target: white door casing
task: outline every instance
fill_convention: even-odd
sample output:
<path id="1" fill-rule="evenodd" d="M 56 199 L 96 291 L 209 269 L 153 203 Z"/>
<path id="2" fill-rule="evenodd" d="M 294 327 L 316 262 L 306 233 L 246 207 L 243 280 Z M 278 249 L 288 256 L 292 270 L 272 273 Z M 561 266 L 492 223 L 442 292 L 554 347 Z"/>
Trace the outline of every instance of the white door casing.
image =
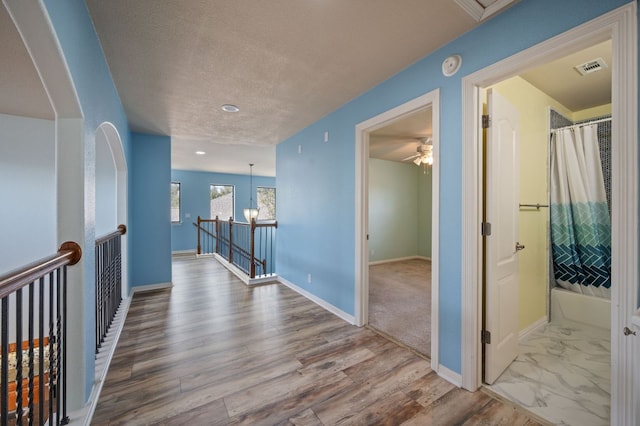
<path id="1" fill-rule="evenodd" d="M 613 62 L 611 66 L 613 76 L 612 99 L 612 282 L 618 284 L 612 286 L 611 327 L 611 424 L 623 426 L 637 426 L 640 422 L 640 366 L 637 361 L 640 354 L 640 344 L 633 344 L 640 337 L 623 335 L 623 329 L 630 324 L 638 308 L 638 69 L 637 2 L 630 2 L 621 7 L 466 76 L 462 80 L 463 104 L 463 176 L 462 307 L 462 387 L 474 391 L 481 386 L 481 352 L 480 335 L 483 313 L 479 282 L 481 278 L 481 240 L 480 231 L 482 190 L 481 186 L 483 153 L 479 149 L 480 89 L 521 73 L 539 64 L 556 59 L 606 40 L 612 39 Z M 640 331 L 640 325 L 632 326 Z"/>
<path id="2" fill-rule="evenodd" d="M 368 198 L 369 133 L 403 117 L 431 105 L 432 118 L 433 155 L 432 176 L 432 234 L 431 243 L 432 253 L 431 257 L 432 265 L 431 278 L 432 282 L 431 327 L 431 366 L 433 370 L 453 383 L 460 384 L 460 375 L 449 371 L 439 365 L 439 178 L 439 126 L 440 122 L 439 113 L 439 88 L 427 93 L 360 123 L 355 126 L 355 147 L 356 151 L 355 178 L 356 183 L 355 206 L 355 317 L 355 325 L 362 326 L 368 323 Z"/>
<path id="3" fill-rule="evenodd" d="M 516 248 L 519 231 L 518 213 L 519 193 L 519 111 L 493 89 L 488 89 L 487 95 L 490 124 L 487 131 L 487 154 L 486 221 L 491 224 L 491 234 L 486 237 L 486 308 L 485 312 L 486 330 L 490 332 L 491 338 L 490 343 L 485 343 L 485 382 L 492 384 L 518 355 L 518 252 Z"/>

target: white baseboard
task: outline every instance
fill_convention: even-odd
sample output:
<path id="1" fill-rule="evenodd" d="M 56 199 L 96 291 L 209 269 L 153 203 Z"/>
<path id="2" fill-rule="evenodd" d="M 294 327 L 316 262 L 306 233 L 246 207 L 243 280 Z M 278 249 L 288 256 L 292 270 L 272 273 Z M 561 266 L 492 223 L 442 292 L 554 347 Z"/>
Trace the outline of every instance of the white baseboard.
<path id="1" fill-rule="evenodd" d="M 459 374 L 440 364 L 436 372 L 439 376 L 458 387 L 462 387 L 462 378 L 461 374 Z"/>
<path id="2" fill-rule="evenodd" d="M 370 267 L 371 266 L 389 263 L 399 262 L 404 261 L 418 259 L 431 261 L 431 258 L 423 256 L 419 256 L 415 255 L 417 256 L 412 256 L 397 258 L 380 260 L 376 261 L 369 262 Z"/>
<path id="3" fill-rule="evenodd" d="M 521 341 L 527 338 L 530 334 L 548 323 L 548 319 L 546 315 L 545 315 L 524 329 L 519 332 L 519 341 Z"/>
<path id="4" fill-rule="evenodd" d="M 70 420 L 69 425 L 77 425 L 90 426 L 99 398 L 102 389 L 113 357 L 127 316 L 131 301 L 131 297 L 123 299 L 111 326 L 112 327 L 107 335 L 103 344 L 103 350 L 97 355 L 95 363 L 95 375 L 94 382 L 89 399 L 83 408 L 72 412 L 69 416 Z"/>
<path id="5" fill-rule="evenodd" d="M 324 300 L 301 288 L 287 280 L 282 277 L 278 277 L 278 282 L 286 286 L 330 312 L 347 322 L 353 325 L 356 324 L 354 316 L 349 314 L 334 306 Z"/>
<path id="6" fill-rule="evenodd" d="M 261 285 L 261 284 L 277 282 L 278 278 L 277 274 L 261 277 L 254 278 L 250 278 L 246 273 L 233 264 L 229 263 L 225 258 L 218 254 L 213 254 L 213 257 L 226 268 L 242 281 L 245 285 L 250 286 Z"/>
<path id="7" fill-rule="evenodd" d="M 180 250 L 176 251 L 172 251 L 172 256 L 191 256 L 196 255 L 196 250 Z"/>
<path id="8" fill-rule="evenodd" d="M 133 296 L 135 293 L 140 292 L 151 291 L 160 289 L 164 289 L 173 287 L 173 286 L 172 282 L 168 282 L 164 283 L 160 283 L 144 285 L 135 286 L 131 287 L 130 292 L 130 296 Z"/>

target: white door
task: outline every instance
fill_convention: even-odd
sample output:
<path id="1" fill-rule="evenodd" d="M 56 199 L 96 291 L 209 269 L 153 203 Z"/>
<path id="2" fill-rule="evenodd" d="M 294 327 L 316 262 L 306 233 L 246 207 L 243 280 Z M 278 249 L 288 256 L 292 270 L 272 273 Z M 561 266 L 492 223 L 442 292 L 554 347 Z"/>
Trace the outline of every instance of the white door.
<path id="1" fill-rule="evenodd" d="M 485 328 L 490 334 L 490 343 L 485 343 L 485 382 L 492 384 L 518 355 L 518 285 L 518 252 L 522 247 L 515 247 L 518 243 L 519 177 L 519 112 L 494 90 L 488 89 L 488 108 L 490 123 L 487 131 L 486 196 L 486 221 L 491 224 L 491 234 L 486 237 L 486 283 Z"/>

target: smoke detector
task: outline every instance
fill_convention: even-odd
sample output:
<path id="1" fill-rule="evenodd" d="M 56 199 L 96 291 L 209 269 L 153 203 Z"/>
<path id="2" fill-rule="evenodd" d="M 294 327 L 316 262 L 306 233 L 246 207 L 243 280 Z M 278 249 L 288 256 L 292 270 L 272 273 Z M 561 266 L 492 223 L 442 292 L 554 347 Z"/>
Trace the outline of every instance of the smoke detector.
<path id="1" fill-rule="evenodd" d="M 608 67 L 605 61 L 601 57 L 596 59 L 592 60 L 576 66 L 574 67 L 582 76 L 596 72 L 604 69 Z"/>

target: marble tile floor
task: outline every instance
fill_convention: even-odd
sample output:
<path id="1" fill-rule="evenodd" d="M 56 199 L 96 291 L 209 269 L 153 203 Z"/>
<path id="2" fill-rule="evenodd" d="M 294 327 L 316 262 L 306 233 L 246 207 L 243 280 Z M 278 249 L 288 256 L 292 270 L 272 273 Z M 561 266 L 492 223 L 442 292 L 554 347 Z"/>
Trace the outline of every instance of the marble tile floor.
<path id="1" fill-rule="evenodd" d="M 489 389 L 501 396 L 522 406 L 541 418 L 557 425 L 597 426 L 610 424 L 610 331 L 567 321 L 547 324 L 532 333 L 520 342 L 520 355 Z"/>

